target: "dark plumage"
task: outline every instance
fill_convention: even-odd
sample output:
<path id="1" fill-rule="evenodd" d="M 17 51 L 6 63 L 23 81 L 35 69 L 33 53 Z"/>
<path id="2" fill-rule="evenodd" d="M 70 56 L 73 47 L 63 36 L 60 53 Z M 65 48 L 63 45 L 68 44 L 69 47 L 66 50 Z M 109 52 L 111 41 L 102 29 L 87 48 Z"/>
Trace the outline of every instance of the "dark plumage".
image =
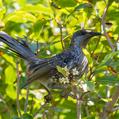
<path id="1" fill-rule="evenodd" d="M 86 45 L 91 37 L 102 34 L 95 32 L 89 32 L 85 30 L 81 30 L 74 33 L 72 38 L 71 43 L 69 48 L 63 52 L 52 57 L 47 59 L 40 59 L 36 57 L 36 56 L 27 45 L 27 44 L 21 41 L 21 42 L 14 39 L 5 33 L 1 32 L 0 33 L 0 41 L 3 42 L 8 45 L 11 49 L 13 51 L 28 62 L 28 68 L 29 76 L 26 84 L 25 85 L 29 84 L 34 81 L 38 79 L 40 80 L 40 83 L 47 87 L 53 88 L 54 83 L 55 84 L 59 84 L 60 86 L 60 81 L 59 81 L 63 76 L 62 74 L 58 72 L 56 67 L 58 66 L 63 67 L 67 67 L 68 71 L 69 69 L 70 74 L 73 74 L 74 77 L 76 77 L 80 78 L 86 70 L 88 65 L 88 61 L 85 55 L 83 54 L 82 49 L 83 47 L 84 49 Z M 73 72 L 74 69 L 79 72 L 74 75 Z M 58 80 L 54 82 L 53 82 L 52 78 L 56 78 Z"/>

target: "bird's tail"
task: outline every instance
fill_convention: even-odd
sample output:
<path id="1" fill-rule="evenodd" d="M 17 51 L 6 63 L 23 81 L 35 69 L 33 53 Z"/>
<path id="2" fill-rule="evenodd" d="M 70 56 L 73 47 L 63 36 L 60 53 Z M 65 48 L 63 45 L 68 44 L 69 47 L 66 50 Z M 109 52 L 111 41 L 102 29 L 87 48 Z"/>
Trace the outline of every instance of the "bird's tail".
<path id="1" fill-rule="evenodd" d="M 3 32 L 0 32 L 0 42 L 2 42 L 6 44 L 10 47 L 10 51 L 11 50 L 17 54 L 22 58 L 28 61 L 28 62 L 32 62 L 36 60 L 37 59 L 36 56 L 31 50 L 28 46 L 26 42 L 22 40 L 19 41 L 13 38 L 7 34 Z"/>

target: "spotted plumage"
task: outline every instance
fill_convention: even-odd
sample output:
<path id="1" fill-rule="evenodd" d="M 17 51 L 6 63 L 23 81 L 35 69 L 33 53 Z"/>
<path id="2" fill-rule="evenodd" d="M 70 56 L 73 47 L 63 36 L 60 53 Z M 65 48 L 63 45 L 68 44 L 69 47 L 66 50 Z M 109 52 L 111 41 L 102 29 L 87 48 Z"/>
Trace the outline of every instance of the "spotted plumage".
<path id="1" fill-rule="evenodd" d="M 97 35 L 100 35 L 100 33 L 83 30 L 81 30 L 74 33 L 72 39 L 71 38 L 71 43 L 68 49 L 59 54 L 50 58 L 44 59 L 40 59 L 36 57 L 36 56 L 31 50 L 25 42 L 19 41 L 14 39 L 7 34 L 2 32 L 0 32 L 0 41 L 3 42 L 8 45 L 11 49 L 13 51 L 28 62 L 28 73 L 29 71 L 28 79 L 25 85 L 25 86 L 31 83 L 36 80 L 39 80 L 41 84 L 42 84 L 46 87 L 54 88 L 53 87 L 53 85 L 57 84 L 62 85 L 63 82 L 61 81 L 63 80 L 65 81 L 64 85 L 67 85 L 65 84 L 70 83 L 70 81 L 76 79 L 80 79 L 86 70 L 88 65 L 88 61 L 82 50 L 82 48 L 85 48 L 90 38 Z M 58 72 L 57 67 L 58 66 L 59 66 L 63 68 L 67 68 L 68 72 L 69 70 L 69 74 L 66 78 L 61 72 Z"/>

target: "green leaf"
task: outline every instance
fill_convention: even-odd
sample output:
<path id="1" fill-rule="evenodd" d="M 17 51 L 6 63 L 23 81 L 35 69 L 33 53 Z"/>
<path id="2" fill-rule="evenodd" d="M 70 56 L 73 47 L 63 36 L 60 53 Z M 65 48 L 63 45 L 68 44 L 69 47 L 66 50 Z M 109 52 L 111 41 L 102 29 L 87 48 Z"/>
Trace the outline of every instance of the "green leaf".
<path id="1" fill-rule="evenodd" d="M 12 84 L 13 86 L 14 80 L 15 82 L 17 75 L 16 77 L 16 72 L 14 68 L 13 67 L 9 65 L 5 70 L 5 80 L 6 84 Z"/>
<path id="2" fill-rule="evenodd" d="M 25 113 L 27 114 L 23 114 L 22 119 L 33 119 L 33 117 L 29 114 Z"/>
<path id="3" fill-rule="evenodd" d="M 19 117 L 15 116 L 11 119 L 21 119 Z"/>
<path id="4" fill-rule="evenodd" d="M 111 52 L 110 54 L 106 55 L 100 64 L 99 67 L 104 65 L 108 65 L 110 61 L 111 63 L 112 59 L 114 56 L 119 54 L 119 51 L 114 51 L 116 52 Z"/>
<path id="5" fill-rule="evenodd" d="M 3 5 L 2 0 L 0 0 L 0 7 L 4 6 Z"/>
<path id="6" fill-rule="evenodd" d="M 88 91 L 94 91 L 95 89 L 95 83 L 91 81 L 86 81 Z"/>
<path id="7" fill-rule="evenodd" d="M 1 20 L 6 12 L 6 8 L 5 7 L 1 7 L 0 10 L 0 18 Z"/>
<path id="8" fill-rule="evenodd" d="M 109 7 L 115 0 L 108 0 Z"/>
<path id="9" fill-rule="evenodd" d="M 119 77 L 117 76 L 104 76 L 96 78 L 96 82 L 98 82 L 102 84 L 109 84 L 114 85 L 115 84 L 119 84 Z"/>
<path id="10" fill-rule="evenodd" d="M 72 118 L 76 119 L 76 105 L 75 107 L 76 101 L 75 103 L 76 100 L 70 97 L 69 96 L 68 100 L 65 99 L 60 101 L 60 104 L 58 106 L 59 110 L 61 110 L 60 115 L 60 119 L 72 119 Z"/>
<path id="11" fill-rule="evenodd" d="M 56 67 L 59 73 L 60 72 L 62 74 L 64 74 L 62 75 L 66 77 L 67 75 L 66 76 L 67 73 L 65 69 L 59 66 Z"/>
<path id="12" fill-rule="evenodd" d="M 77 11 L 81 10 L 79 9 L 84 9 L 88 7 L 92 7 L 92 5 L 88 3 L 84 3 L 80 4 L 74 8 L 74 12 Z"/>
<path id="13" fill-rule="evenodd" d="M 8 85 L 6 89 L 6 92 L 7 96 L 11 98 L 12 99 L 16 99 L 16 91 L 14 87 L 12 86 L 14 85 Z"/>
<path id="14" fill-rule="evenodd" d="M 16 63 L 15 65 L 14 58 L 13 57 L 8 55 L 9 54 L 4 54 L 3 57 L 6 61 L 6 62 L 10 63 L 15 69 Z"/>
<path id="15" fill-rule="evenodd" d="M 20 88 L 22 89 L 22 88 L 25 88 L 26 85 L 25 85 L 27 83 L 27 77 L 25 76 L 23 77 L 23 76 L 20 78 Z M 24 86 L 25 85 L 25 86 Z"/>
<path id="16" fill-rule="evenodd" d="M 38 37 L 43 27 L 46 23 L 48 21 L 44 20 L 38 20 L 34 23 L 33 28 L 33 32 L 35 35 L 36 36 L 37 35 Z"/>
<path id="17" fill-rule="evenodd" d="M 21 9 L 22 10 L 28 12 L 34 13 L 37 14 L 35 13 L 40 14 L 44 14 L 49 16 L 53 16 L 53 13 L 51 8 L 47 6 L 47 7 L 41 4 L 34 5 L 30 4 L 28 4 Z"/>
<path id="18" fill-rule="evenodd" d="M 105 103 L 106 102 L 112 101 L 112 98 L 101 98 L 101 101 L 102 99 Z"/>
<path id="19" fill-rule="evenodd" d="M 76 5 L 76 2 L 73 0 L 55 0 L 56 3 L 63 8 L 64 7 L 72 7 Z"/>
<path id="20" fill-rule="evenodd" d="M 36 17 L 30 13 L 27 13 L 29 12 L 18 10 L 20 11 L 16 11 L 12 13 L 5 17 L 4 22 L 7 23 L 9 21 L 11 21 L 19 23 L 25 23 L 30 21 L 31 22 L 35 22 L 36 21 Z"/>
<path id="21" fill-rule="evenodd" d="M 71 16 L 74 12 L 79 11 L 86 8 L 91 8 L 92 7 L 91 4 L 87 3 L 82 3 L 80 4 L 74 8 L 74 10 L 67 16 Z"/>

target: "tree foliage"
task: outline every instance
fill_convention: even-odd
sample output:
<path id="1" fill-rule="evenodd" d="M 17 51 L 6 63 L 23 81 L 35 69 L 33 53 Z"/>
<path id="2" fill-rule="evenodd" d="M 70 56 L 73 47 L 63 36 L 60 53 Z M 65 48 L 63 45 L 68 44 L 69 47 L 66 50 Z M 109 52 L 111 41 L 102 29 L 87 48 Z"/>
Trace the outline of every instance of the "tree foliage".
<path id="1" fill-rule="evenodd" d="M 80 97 L 81 105 L 81 115 L 83 119 L 97 119 L 99 118 L 104 119 L 108 117 L 118 119 L 119 114 L 118 107 L 118 99 L 119 95 L 117 91 L 119 90 L 119 26 L 119 0 L 53 0 L 0 0 L 0 30 L 6 32 L 10 35 L 15 38 L 19 38 L 20 37 L 26 40 L 35 54 L 36 52 L 39 58 L 45 58 L 50 57 L 62 51 L 69 46 L 70 40 L 72 35 L 76 30 L 83 29 L 89 29 L 103 33 L 104 35 L 100 37 L 96 37 L 91 40 L 86 48 L 83 50 L 88 59 L 89 63 L 89 67 L 88 74 L 84 75 L 80 80 L 84 81 L 79 85 L 80 89 L 81 99 Z M 77 100 L 70 96 L 66 98 L 61 97 L 61 94 L 59 90 L 56 90 L 53 94 L 53 99 L 50 103 L 45 103 L 44 97 L 47 93 L 39 84 L 34 82 L 30 87 L 28 91 L 27 89 L 18 90 L 18 81 L 15 81 L 20 79 L 21 85 L 27 79 L 26 72 L 26 66 L 23 60 L 18 58 L 18 57 L 7 49 L 9 48 L 0 42 L 0 119 L 18 119 L 22 118 L 25 119 L 52 119 L 75 119 L 77 114 L 76 101 Z M 60 72 L 64 72 L 64 70 L 59 67 Z M 29 95 L 27 100 L 27 94 Z"/>

